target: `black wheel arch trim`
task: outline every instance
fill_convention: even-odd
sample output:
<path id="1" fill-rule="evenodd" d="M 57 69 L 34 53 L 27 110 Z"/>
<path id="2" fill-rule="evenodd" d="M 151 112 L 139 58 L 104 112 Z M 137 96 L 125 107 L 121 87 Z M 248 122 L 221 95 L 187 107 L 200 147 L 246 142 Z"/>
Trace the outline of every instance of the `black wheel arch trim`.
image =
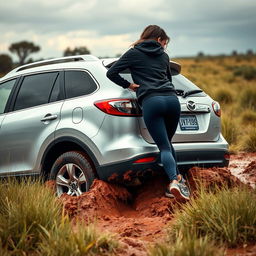
<path id="1" fill-rule="evenodd" d="M 54 140 L 48 145 L 42 157 L 41 162 L 41 172 L 43 171 L 42 168 L 49 152 L 56 144 L 63 142 L 71 142 L 76 144 L 83 149 L 93 163 L 96 171 L 98 175 L 98 172 L 99 164 L 96 158 L 89 147 L 81 141 L 79 139 L 72 137 L 68 136 L 64 136 Z"/>

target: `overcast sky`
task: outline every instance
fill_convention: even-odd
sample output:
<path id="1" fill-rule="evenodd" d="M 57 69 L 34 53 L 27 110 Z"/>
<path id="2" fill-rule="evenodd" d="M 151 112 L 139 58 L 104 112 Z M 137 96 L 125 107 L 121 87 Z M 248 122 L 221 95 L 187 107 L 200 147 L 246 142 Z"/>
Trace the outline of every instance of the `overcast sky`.
<path id="1" fill-rule="evenodd" d="M 62 57 L 65 47 L 86 46 L 95 56 L 114 56 L 127 50 L 132 42 L 138 39 L 144 27 L 150 24 L 156 24 L 164 28 L 171 39 L 168 49 L 170 57 L 195 55 L 201 51 L 207 54 L 228 54 L 235 50 L 239 52 L 246 52 L 249 48 L 256 52 L 256 0 L 135 0 L 0 0 L 0 53 L 8 53 L 8 48 L 11 43 L 25 40 L 33 42 L 41 47 L 41 51 L 31 56 L 35 59 L 39 58 Z"/>

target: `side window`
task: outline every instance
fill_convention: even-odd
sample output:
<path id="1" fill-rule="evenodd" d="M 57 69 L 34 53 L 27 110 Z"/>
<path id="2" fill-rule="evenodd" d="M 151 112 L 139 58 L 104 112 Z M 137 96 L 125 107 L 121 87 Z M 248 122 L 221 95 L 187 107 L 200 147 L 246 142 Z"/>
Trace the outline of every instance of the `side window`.
<path id="1" fill-rule="evenodd" d="M 83 71 L 65 71 L 65 83 L 66 97 L 69 98 L 85 95 L 89 94 L 91 93 L 97 89 L 97 85 L 96 84 L 88 73 Z"/>
<path id="2" fill-rule="evenodd" d="M 46 73 L 31 75 L 25 77 L 22 82 L 21 87 L 18 93 L 14 108 L 14 110 L 17 110 L 31 107 L 43 104 L 48 103 L 54 85 L 57 79 L 58 73 L 59 72 L 52 72 L 50 73 Z"/>
<path id="3" fill-rule="evenodd" d="M 12 89 L 16 81 L 16 79 L 0 84 L 0 114 L 4 113 L 5 107 L 7 102 Z"/>

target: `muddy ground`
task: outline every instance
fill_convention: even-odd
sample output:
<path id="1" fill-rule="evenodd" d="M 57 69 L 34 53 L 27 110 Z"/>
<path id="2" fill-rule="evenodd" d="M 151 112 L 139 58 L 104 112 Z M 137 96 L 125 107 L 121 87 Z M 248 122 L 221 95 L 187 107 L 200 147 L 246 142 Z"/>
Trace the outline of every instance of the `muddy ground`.
<path id="1" fill-rule="evenodd" d="M 177 202 L 173 199 L 165 198 L 164 193 L 168 182 L 165 176 L 157 175 L 148 180 L 141 186 L 134 188 L 129 188 L 104 182 L 96 179 L 90 191 L 78 197 L 71 197 L 65 194 L 61 198 L 66 211 L 73 220 L 81 219 L 88 222 L 92 221 L 95 222 L 98 228 L 103 231 L 108 231 L 115 234 L 122 245 L 122 249 L 120 249 L 116 255 L 131 256 L 142 256 L 147 255 L 147 247 L 157 242 L 163 241 L 165 234 L 166 224 L 173 222 L 173 208 L 178 206 Z M 229 168 L 217 168 L 205 169 L 193 168 L 188 171 L 188 181 L 192 191 L 195 192 L 195 184 L 194 180 L 199 178 L 204 181 L 206 187 L 215 184 L 223 185 L 223 182 L 230 186 L 241 183 L 246 183 L 255 188 L 256 182 L 256 153 L 246 154 L 241 153 L 236 155 L 231 155 L 231 159 Z M 250 246 L 250 247 L 227 251 L 227 255 L 245 255 L 249 256 L 256 255 L 256 246 Z"/>

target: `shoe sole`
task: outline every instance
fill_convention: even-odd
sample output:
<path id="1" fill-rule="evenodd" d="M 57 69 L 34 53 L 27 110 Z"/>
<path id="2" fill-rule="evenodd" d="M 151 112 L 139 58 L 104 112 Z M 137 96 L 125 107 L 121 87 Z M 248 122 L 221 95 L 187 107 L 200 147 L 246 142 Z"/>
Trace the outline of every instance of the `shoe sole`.
<path id="1" fill-rule="evenodd" d="M 167 193 L 165 193 L 165 196 L 169 198 L 175 198 L 175 196 L 171 194 Z"/>
<path id="2" fill-rule="evenodd" d="M 181 194 L 180 190 L 177 188 L 174 187 L 170 189 L 171 192 L 177 200 L 184 200 L 188 201 L 190 198 L 189 197 L 185 197 L 185 196 Z"/>

